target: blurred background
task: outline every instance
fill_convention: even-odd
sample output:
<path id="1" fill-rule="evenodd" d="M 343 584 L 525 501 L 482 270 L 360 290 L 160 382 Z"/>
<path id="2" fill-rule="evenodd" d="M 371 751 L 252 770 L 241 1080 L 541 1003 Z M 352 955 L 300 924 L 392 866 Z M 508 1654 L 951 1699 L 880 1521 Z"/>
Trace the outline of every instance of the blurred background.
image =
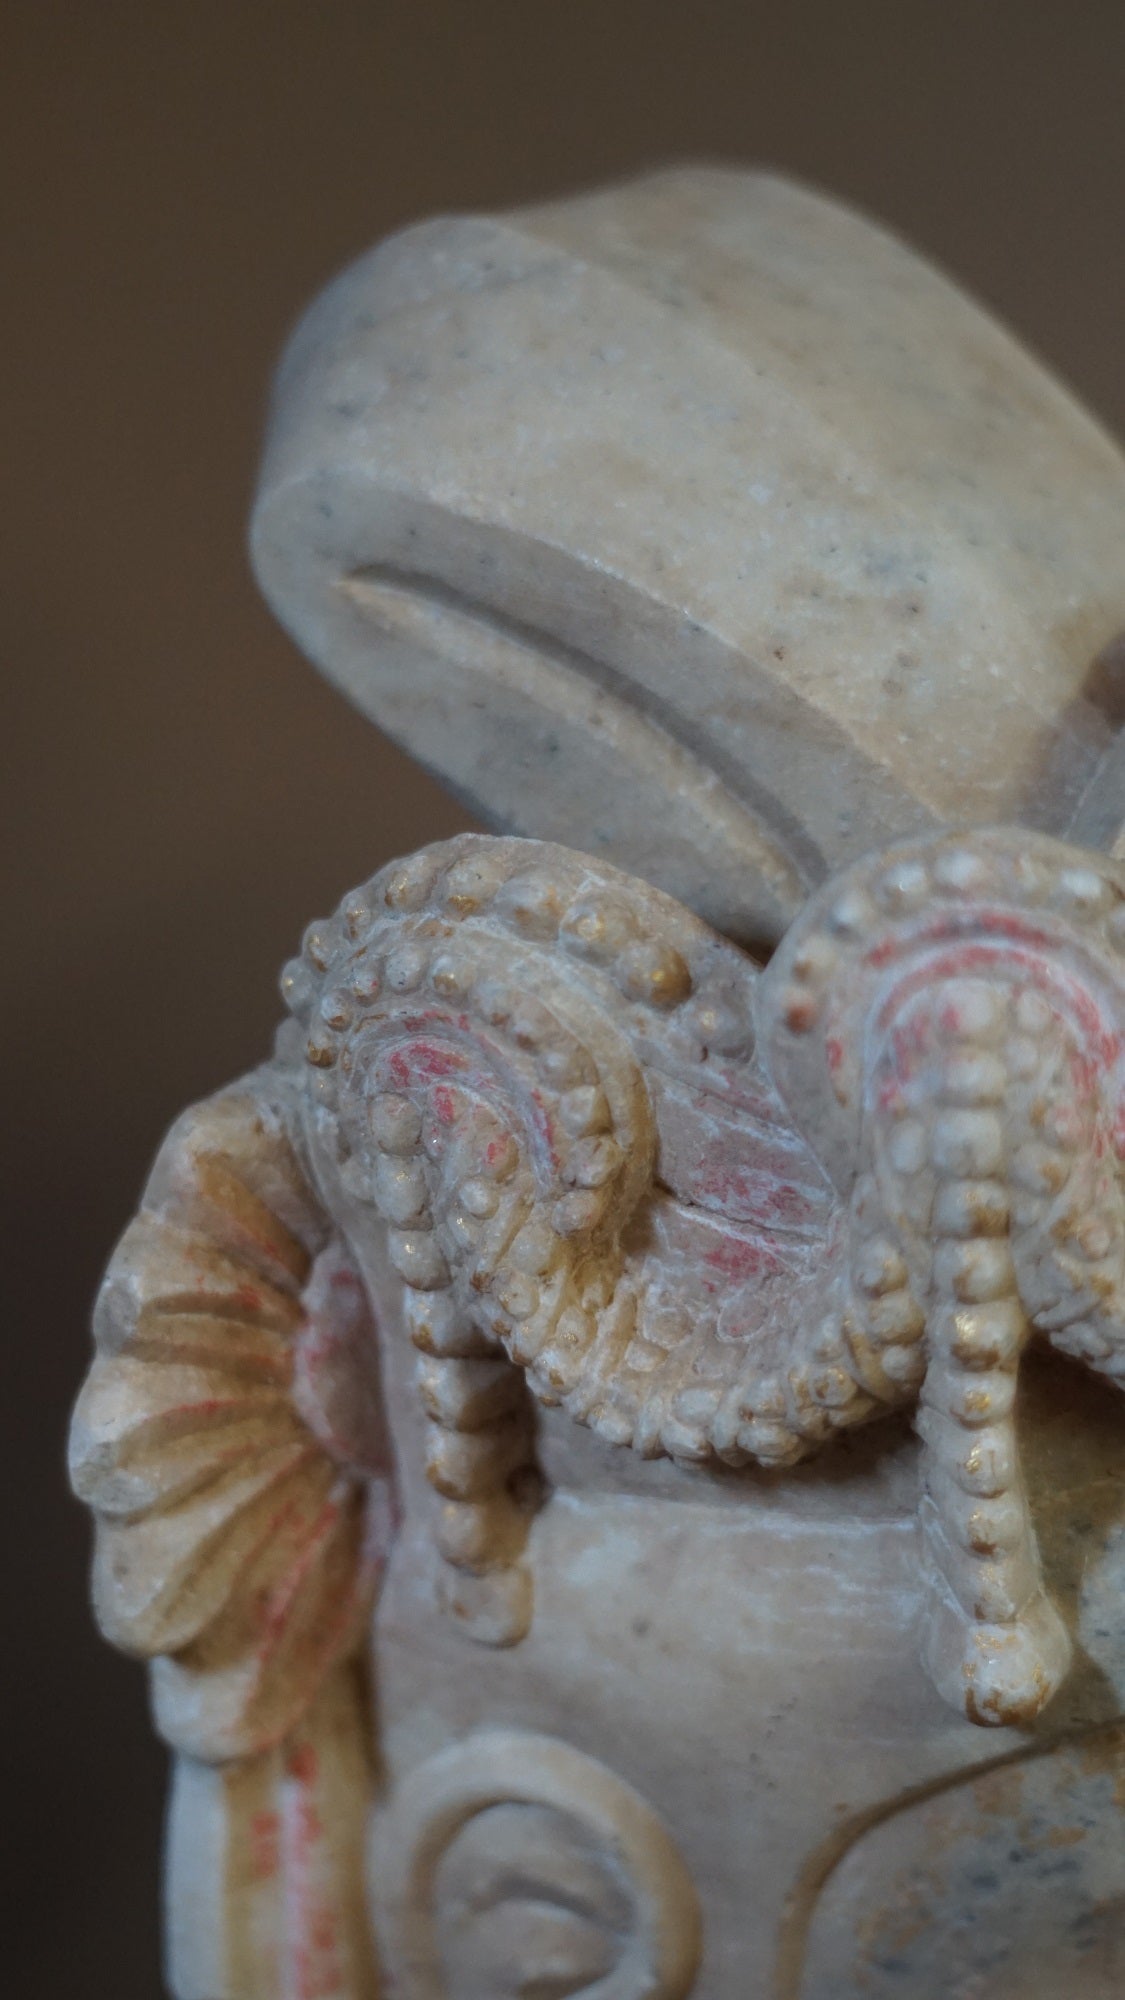
<path id="1" fill-rule="evenodd" d="M 1010 320 L 1116 430 L 1125 432 L 1125 7 L 1120 0 L 636 0 L 97 0 L 94 5 L 8 0 L 4 29 L 3 496 L 5 978 L 4 1282 L 2 1755 L 7 1826 L 5 1953 L 10 1990 L 37 2000 L 80 1994 L 151 2000 L 158 1994 L 157 1892 L 163 1760 L 148 1731 L 142 1675 L 97 1641 L 86 1609 L 87 1526 L 62 1479 L 66 1413 L 86 1363 L 89 1298 L 164 1128 L 178 1109 L 256 1062 L 278 1014 L 274 975 L 307 921 L 391 856 L 467 824 L 462 814 L 315 677 L 257 602 L 243 550 L 267 381 L 287 324 L 335 268 L 378 236 L 436 210 L 509 207 L 682 156 L 777 164 L 887 219 Z"/>

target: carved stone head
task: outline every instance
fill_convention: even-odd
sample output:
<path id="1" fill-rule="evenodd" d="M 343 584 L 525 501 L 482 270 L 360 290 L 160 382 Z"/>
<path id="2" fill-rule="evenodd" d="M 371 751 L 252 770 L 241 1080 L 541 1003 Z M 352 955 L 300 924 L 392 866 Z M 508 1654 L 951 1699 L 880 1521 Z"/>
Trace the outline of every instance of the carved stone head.
<path id="1" fill-rule="evenodd" d="M 362 707 L 494 825 L 386 867 L 311 928 L 282 979 L 288 1015 L 269 1064 L 180 1123 L 109 1271 L 75 1435 L 75 1482 L 100 1515 L 97 1606 L 111 1637 L 153 1659 L 157 1722 L 178 1753 L 171 1836 L 171 1974 L 178 2000 L 329 1995 L 590 2000 L 1101 1992 L 1107 1900 L 1125 1891 L 1107 1827 L 1125 1770 L 1117 1720 L 1125 1693 L 1125 867 L 1112 853 L 1125 813 L 1117 637 L 1125 628 L 1125 460 L 1032 360 L 946 281 L 860 218 L 771 177 L 697 170 L 495 220 L 459 219 L 410 230 L 346 271 L 299 326 L 282 367 L 253 533 L 262 588 L 303 647 Z"/>

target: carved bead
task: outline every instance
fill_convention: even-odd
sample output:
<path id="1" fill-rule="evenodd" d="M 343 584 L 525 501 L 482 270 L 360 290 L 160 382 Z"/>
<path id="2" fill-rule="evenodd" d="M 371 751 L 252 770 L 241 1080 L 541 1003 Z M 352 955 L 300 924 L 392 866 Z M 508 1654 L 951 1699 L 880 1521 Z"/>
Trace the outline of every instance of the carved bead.
<path id="1" fill-rule="evenodd" d="M 934 1282 L 958 1299 L 970 1303 L 997 1299 L 1012 1289 L 1014 1280 L 1010 1253 L 1006 1241 L 991 1239 L 939 1242 L 934 1254 Z"/>
<path id="2" fill-rule="evenodd" d="M 963 1238 L 1001 1236 L 1006 1232 L 1009 1222 L 1009 1203 L 1006 1188 L 999 1180 L 949 1180 L 938 1186 L 933 1213 L 933 1226 L 936 1234 Z"/>
<path id="3" fill-rule="evenodd" d="M 821 985 L 833 972 L 837 964 L 839 953 L 826 936 L 814 936 L 803 943 L 792 959 L 792 970 L 796 980 Z"/>
<path id="4" fill-rule="evenodd" d="M 791 1033 L 801 1035 L 811 1032 L 820 1020 L 821 1006 L 815 994 L 796 984 L 785 989 L 781 1001 L 782 1019 Z"/>
<path id="5" fill-rule="evenodd" d="M 1026 1528 L 1022 1505 L 1007 1493 L 988 1499 L 977 1499 L 961 1511 L 958 1527 L 964 1546 L 974 1554 L 989 1555 L 1010 1551 L 1018 1545 Z"/>
<path id="6" fill-rule="evenodd" d="M 517 998 L 512 988 L 497 978 L 488 978 L 479 983 L 476 994 L 476 1004 L 482 1019 L 492 1026 L 503 1028 L 507 1025 L 517 1004 Z"/>
<path id="7" fill-rule="evenodd" d="M 507 1023 L 509 1035 L 518 1047 L 533 1054 L 538 1051 L 544 1039 L 547 1028 L 547 1017 L 527 996 L 520 995 Z"/>
<path id="8" fill-rule="evenodd" d="M 577 1141 L 570 1150 L 564 1171 L 567 1180 L 580 1187 L 595 1189 L 602 1187 L 617 1171 L 623 1158 L 622 1150 L 615 1140 L 607 1135 Z"/>
<path id="9" fill-rule="evenodd" d="M 758 1419 L 772 1421 L 782 1418 L 787 1413 L 788 1403 L 784 1386 L 778 1377 L 764 1377 L 754 1388 L 752 1392 L 742 1391 L 747 1398 L 742 1407 L 748 1420 Z"/>
<path id="10" fill-rule="evenodd" d="M 313 922 L 305 931 L 302 942 L 302 952 L 308 963 L 320 972 L 326 971 L 331 961 L 335 940 L 332 930 L 328 924 L 323 922 Z"/>
<path id="11" fill-rule="evenodd" d="M 610 1125 L 610 1115 L 604 1094 L 597 1085 L 581 1085 L 565 1093 L 560 1102 L 559 1109 L 560 1121 L 567 1132 L 576 1137 L 605 1131 Z"/>
<path id="12" fill-rule="evenodd" d="M 455 1568 L 483 1574 L 510 1560 L 520 1552 L 525 1532 L 521 1517 L 505 1493 L 474 1502 L 447 1500 L 438 1509 L 434 1540 L 443 1559 Z"/>
<path id="13" fill-rule="evenodd" d="M 459 1251 L 471 1251 L 476 1248 L 480 1234 L 480 1223 L 461 1207 L 454 1206 L 443 1214 L 440 1225 L 444 1237 L 449 1239 Z"/>
<path id="14" fill-rule="evenodd" d="M 635 919 L 625 905 L 604 894 L 595 892 L 582 897 L 571 906 L 564 919 L 561 928 L 562 942 L 571 949 L 597 963 L 610 963 L 636 937 L 637 929 Z"/>
<path id="15" fill-rule="evenodd" d="M 404 912 L 415 911 L 424 906 L 429 896 L 438 872 L 438 865 L 429 851 L 424 851 L 397 865 L 383 881 L 383 898 L 387 907 Z"/>
<path id="16" fill-rule="evenodd" d="M 427 1439 L 425 1476 L 444 1497 L 456 1500 L 484 1500 L 497 1493 L 509 1475 L 528 1455 L 528 1439 L 525 1424 L 520 1419 L 480 1432 L 449 1431 L 431 1426 Z"/>
<path id="17" fill-rule="evenodd" d="M 598 1194 L 592 1191 L 571 1192 L 560 1198 L 555 1204 L 552 1211 L 553 1226 L 559 1235 L 567 1238 L 582 1234 L 593 1228 L 600 1219 L 604 1211 L 604 1202 Z"/>
<path id="18" fill-rule="evenodd" d="M 279 983 L 283 1000 L 288 1009 L 296 1016 L 303 1018 L 307 1016 L 315 997 L 316 983 L 306 962 L 302 959 L 292 959 L 284 966 Z"/>
<path id="19" fill-rule="evenodd" d="M 624 1445 L 632 1441 L 634 1421 L 629 1413 L 615 1410 L 609 1405 L 601 1404 L 591 1416 L 591 1426 L 606 1442 L 616 1445 Z"/>
<path id="20" fill-rule="evenodd" d="M 703 1462 L 709 1455 L 709 1448 L 700 1426 L 674 1416 L 666 1419 L 660 1434 L 661 1447 L 667 1455 L 675 1460 L 690 1463 Z"/>
<path id="21" fill-rule="evenodd" d="M 854 1385 L 849 1377 L 842 1369 L 825 1367 L 815 1371 L 810 1376 L 810 1391 L 816 1403 L 829 1409 L 840 1409 L 849 1402 L 854 1392 Z"/>
<path id="22" fill-rule="evenodd" d="M 497 1299 L 504 1311 L 517 1321 L 528 1319 L 536 1312 L 539 1304 L 539 1288 L 531 1277 L 517 1270 L 507 1269 L 498 1274 L 494 1288 Z"/>
<path id="23" fill-rule="evenodd" d="M 563 913 L 563 905 L 557 884 L 547 872 L 533 871 L 514 877 L 502 886 L 496 897 L 496 904 L 520 934 L 528 938 L 546 941 L 556 936 Z"/>
<path id="24" fill-rule="evenodd" d="M 929 874 L 925 864 L 916 860 L 905 860 L 893 865 L 879 878 L 875 892 L 882 907 L 893 915 L 909 914 L 922 906 L 931 892 Z"/>
<path id="25" fill-rule="evenodd" d="M 737 1382 L 727 1387 L 720 1401 L 711 1425 L 712 1442 L 717 1453 L 724 1462 L 738 1465 L 745 1464 L 748 1455 L 738 1443 L 738 1435 L 745 1418 L 742 1402 L 741 1385 Z"/>
<path id="26" fill-rule="evenodd" d="M 739 1445 L 749 1456 L 765 1466 L 785 1466 L 796 1462 L 802 1455 L 800 1440 L 788 1429 L 778 1424 L 755 1420 L 741 1426 L 738 1436 Z"/>
<path id="27" fill-rule="evenodd" d="M 422 1126 L 421 1113 L 408 1098 L 388 1094 L 376 1097 L 370 1107 L 369 1120 L 373 1136 L 377 1144 L 387 1152 L 404 1155 L 415 1151 L 420 1143 Z"/>
<path id="28" fill-rule="evenodd" d="M 545 1078 L 558 1090 L 565 1091 L 593 1083 L 596 1079 L 596 1070 L 591 1058 L 578 1042 L 560 1035 L 557 1041 L 543 1049 L 540 1058 L 540 1067 Z"/>
<path id="29" fill-rule="evenodd" d="M 539 1221 L 532 1221 L 524 1226 L 511 1245 L 507 1254 L 516 1270 L 532 1277 L 540 1276 L 549 1271 L 556 1259 L 559 1246 L 555 1233 Z"/>
<path id="30" fill-rule="evenodd" d="M 1004 1159 L 1004 1138 L 1002 1124 L 993 1112 L 959 1109 L 941 1112 L 935 1119 L 931 1137 L 931 1158 L 938 1171 L 960 1177 L 983 1178 L 996 1174 Z"/>
<path id="31" fill-rule="evenodd" d="M 398 1224 L 408 1224 L 416 1221 L 426 1210 L 428 1198 L 424 1169 L 417 1159 L 404 1160 L 392 1154 L 377 1159 L 374 1178 L 375 1190 L 380 1209 L 389 1220 Z"/>
<path id="32" fill-rule="evenodd" d="M 431 1418 L 446 1427 L 464 1432 L 475 1432 L 505 1416 L 520 1402 L 525 1392 L 521 1378 L 506 1359 L 465 1358 L 449 1359 L 424 1356 L 417 1365 L 416 1378 L 423 1407 Z"/>
<path id="33" fill-rule="evenodd" d="M 1011 1485 L 1015 1471 L 1012 1443 L 1007 1432 L 985 1429 L 975 1438 L 964 1453 L 956 1459 L 954 1468 L 957 1479 L 967 1492 L 984 1496 L 999 1494 Z"/>
<path id="34" fill-rule="evenodd" d="M 976 1050 L 970 1050 L 948 1055 L 942 1067 L 941 1085 L 943 1097 L 950 1103 L 962 1106 L 989 1105 L 1003 1102 L 1009 1077 L 1004 1063 L 996 1056 Z"/>
<path id="35" fill-rule="evenodd" d="M 869 897 L 860 890 L 848 889 L 840 896 L 831 909 L 828 920 L 831 930 L 843 940 L 860 942 L 877 925 L 877 913 Z"/>
<path id="36" fill-rule="evenodd" d="M 448 1267 L 432 1232 L 392 1228 L 388 1233 L 388 1249 L 392 1264 L 406 1283 L 421 1290 L 439 1289 L 450 1281 Z"/>
<path id="37" fill-rule="evenodd" d="M 894 1167 L 902 1175 L 914 1175 L 927 1163 L 928 1143 L 925 1127 L 918 1120 L 910 1119 L 898 1125 L 891 1134 L 888 1143 L 888 1153 Z"/>
<path id="38" fill-rule="evenodd" d="M 446 1358 L 472 1358 L 493 1355 L 497 1352 L 495 1341 L 461 1314 L 451 1293 L 446 1290 L 423 1292 L 408 1290 L 404 1300 L 405 1317 L 413 1344 L 422 1352 Z"/>
<path id="39" fill-rule="evenodd" d="M 496 1188 L 484 1179 L 473 1177 L 463 1182 L 459 1190 L 459 1197 L 462 1205 L 470 1215 L 482 1220 L 489 1218 L 495 1213 L 499 1203 L 499 1196 Z"/>
<path id="40" fill-rule="evenodd" d="M 574 1304 L 566 1307 L 560 1315 L 552 1333 L 552 1345 L 560 1351 L 577 1357 L 585 1354 L 592 1340 L 594 1328 L 590 1315 Z"/>
<path id="41" fill-rule="evenodd" d="M 882 1349 L 879 1355 L 879 1362 L 888 1380 L 898 1388 L 907 1389 L 916 1387 L 924 1377 L 926 1366 L 925 1356 L 920 1346 L 916 1344 L 905 1345 L 893 1344 Z"/>
<path id="42" fill-rule="evenodd" d="M 677 1391 L 674 1401 L 674 1411 L 677 1418 L 693 1426 L 706 1425 L 712 1421 L 723 1394 L 723 1384 L 696 1385 L 691 1383 Z"/>
<path id="43" fill-rule="evenodd" d="M 502 864 L 496 856 L 484 850 L 469 855 L 454 864 L 448 872 L 443 887 L 445 901 L 461 916 L 471 916 L 490 902 L 504 878 Z"/>
<path id="44" fill-rule="evenodd" d="M 990 1303 L 958 1312 L 954 1317 L 951 1350 L 954 1357 L 962 1366 L 972 1369 L 990 1369 L 1009 1365 L 1017 1358 L 1026 1337 L 1026 1324 L 1022 1310 L 1014 1299 L 998 1299 Z"/>
<path id="45" fill-rule="evenodd" d="M 427 971 L 428 957 L 424 949 L 417 944 L 404 944 L 387 959 L 385 970 L 385 983 L 393 991 L 401 993 L 415 990 L 421 983 Z"/>
<path id="46" fill-rule="evenodd" d="M 442 1161 L 448 1145 L 448 1134 L 443 1116 L 436 1115 L 430 1109 L 423 1120 L 422 1135 L 422 1149 L 433 1163 L 438 1164 Z"/>
<path id="47" fill-rule="evenodd" d="M 346 897 L 341 905 L 340 918 L 345 934 L 353 941 L 361 937 L 372 922 L 372 906 L 366 895 L 361 891 L 356 890 Z"/>
<path id="48" fill-rule="evenodd" d="M 906 1264 L 894 1244 L 882 1238 L 873 1238 L 862 1244 L 853 1264 L 855 1283 L 860 1290 L 873 1296 L 885 1294 L 899 1289 L 906 1284 L 908 1275 Z"/>
<path id="49" fill-rule="evenodd" d="M 968 1374 L 951 1385 L 950 1412 L 967 1426 L 982 1426 L 999 1422 L 1011 1414 L 1015 1396 L 1015 1372 L 995 1371 L 983 1371 L 978 1375 Z"/>
<path id="50" fill-rule="evenodd" d="M 1074 867 L 1061 870 L 1056 884 L 1054 900 L 1063 908 L 1082 918 L 1093 918 L 1104 914 L 1117 900 L 1113 887 L 1101 874 L 1090 868 Z"/>
<path id="51" fill-rule="evenodd" d="M 843 1328 L 834 1318 L 827 1318 L 811 1343 L 810 1353 L 814 1360 L 825 1362 L 835 1365 L 840 1362 L 844 1354 Z"/>
<path id="52" fill-rule="evenodd" d="M 546 1400 L 553 1398 L 561 1400 L 572 1391 L 579 1377 L 583 1358 L 581 1352 L 568 1350 L 556 1337 L 547 1344 L 545 1335 L 535 1344 L 539 1350 L 534 1372 L 536 1384 L 542 1383 L 546 1391 Z M 635 1434 L 634 1448 L 639 1449 Z"/>
<path id="53" fill-rule="evenodd" d="M 684 1026 L 698 1041 L 705 1052 L 747 1059 L 752 1055 L 755 1043 L 754 1025 L 748 1013 L 735 1006 L 701 996 L 687 1011 L 684 1018 Z"/>
<path id="54" fill-rule="evenodd" d="M 369 1003 L 378 999 L 383 985 L 381 960 L 365 954 L 354 963 L 348 975 L 348 988 L 360 1003 Z"/>
<path id="55" fill-rule="evenodd" d="M 472 986 L 471 972 L 449 953 L 435 959 L 430 970 L 430 982 L 435 992 L 442 998 L 452 1000 L 462 999 L 470 993 Z"/>
<path id="56" fill-rule="evenodd" d="M 321 1018 L 330 1029 L 343 1031 L 350 1025 L 353 1018 L 353 1010 L 349 998 L 338 990 L 327 993 L 322 1000 L 319 1011 Z"/>
<path id="57" fill-rule="evenodd" d="M 688 997 L 692 984 L 690 969 L 681 954 L 671 945 L 657 941 L 639 941 L 624 948 L 617 961 L 614 974 L 617 983 L 627 998 L 662 1009 L 671 1008 Z"/>
<path id="58" fill-rule="evenodd" d="M 874 1298 L 867 1308 L 865 1316 L 865 1329 L 870 1339 L 878 1345 L 888 1344 L 912 1343 L 920 1338 L 925 1326 L 924 1313 L 908 1290 L 896 1290 L 883 1297 Z"/>
<path id="59" fill-rule="evenodd" d="M 1013 1638 L 1018 1638 L 1018 1621 L 1025 1612 L 1029 1599 L 1037 1591 L 1039 1580 L 1035 1565 L 1022 1551 L 994 1558 L 966 1556 L 965 1561 L 971 1564 L 970 1603 L 974 1619 L 999 1628 L 1014 1627 Z"/>
<path id="60" fill-rule="evenodd" d="M 982 856 L 968 848 L 952 848 L 938 854 L 933 865 L 933 877 L 939 888 L 959 896 L 979 896 L 991 887 L 991 871 Z"/>
<path id="61" fill-rule="evenodd" d="M 1119 1241 L 1120 1233 L 1108 1216 L 1096 1212 L 1077 1219 L 1070 1237 L 1085 1258 L 1096 1262 L 1108 1257 Z"/>

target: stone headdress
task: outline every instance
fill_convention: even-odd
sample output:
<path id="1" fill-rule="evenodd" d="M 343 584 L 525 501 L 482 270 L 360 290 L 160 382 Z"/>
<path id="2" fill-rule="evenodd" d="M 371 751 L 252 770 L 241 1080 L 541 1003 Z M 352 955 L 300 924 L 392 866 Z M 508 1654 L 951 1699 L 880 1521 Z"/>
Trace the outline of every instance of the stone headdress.
<path id="1" fill-rule="evenodd" d="M 289 1012 L 271 1063 L 181 1121 L 109 1272 L 74 1438 L 75 1482 L 99 1515 L 98 1609 L 111 1637 L 153 1659 L 157 1722 L 178 1754 L 171 1838 L 170 1961 L 177 2000 L 373 1995 L 378 1956 L 404 1996 L 587 1992 L 604 2000 L 855 1995 L 893 1974 L 917 2000 L 1001 1967 L 1030 1995 L 1113 1898 L 1113 1859 L 1078 1835 L 1061 1910 L 1049 1834 L 1061 1820 L 1097 1830 L 1125 1764 L 1113 1726 L 1125 1689 L 1122 1413 L 1101 1385 L 1125 1383 L 1125 870 L 1112 856 L 1124 812 L 1125 460 L 1057 385 L 948 282 L 860 218 L 775 178 L 716 170 L 672 174 L 497 220 L 457 218 L 408 231 L 347 270 L 299 326 L 282 366 L 253 531 L 257 574 L 278 615 L 332 679 L 492 826 L 385 868 L 310 931 L 282 981 Z M 891 1938 L 909 1884 L 914 1927 Z"/>

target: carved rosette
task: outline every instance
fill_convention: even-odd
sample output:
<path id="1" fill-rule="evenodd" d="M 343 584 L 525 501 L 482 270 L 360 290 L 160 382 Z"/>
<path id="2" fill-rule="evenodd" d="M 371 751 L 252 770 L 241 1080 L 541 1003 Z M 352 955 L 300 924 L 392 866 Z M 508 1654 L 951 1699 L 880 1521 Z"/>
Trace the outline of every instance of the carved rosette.
<path id="1" fill-rule="evenodd" d="M 286 1967 L 320 1954 L 323 1994 L 361 1994 L 369 1951 L 358 1881 L 359 1845 L 346 1831 L 368 1792 L 368 1751 L 361 1690 L 352 1665 L 392 1526 L 389 1474 L 375 1390 L 374 1333 L 356 1273 L 310 1192 L 289 1140 L 279 1081 L 266 1073 L 182 1118 L 159 1155 L 138 1216 L 116 1249 L 97 1305 L 95 1360 L 75 1413 L 71 1443 L 72 1482 L 97 1519 L 93 1598 L 102 1629 L 117 1646 L 151 1661 L 156 1725 L 179 1756 L 172 1824 L 173 1907 L 206 1912 L 206 1922 L 174 1928 L 170 1943 L 178 1993 L 275 1995 Z M 290 1911 L 286 1926 L 262 1922 L 262 1905 Z M 341 1818 L 340 1799 L 351 1792 L 356 1805 Z M 317 1877 L 315 1896 L 299 1886 Z"/>

